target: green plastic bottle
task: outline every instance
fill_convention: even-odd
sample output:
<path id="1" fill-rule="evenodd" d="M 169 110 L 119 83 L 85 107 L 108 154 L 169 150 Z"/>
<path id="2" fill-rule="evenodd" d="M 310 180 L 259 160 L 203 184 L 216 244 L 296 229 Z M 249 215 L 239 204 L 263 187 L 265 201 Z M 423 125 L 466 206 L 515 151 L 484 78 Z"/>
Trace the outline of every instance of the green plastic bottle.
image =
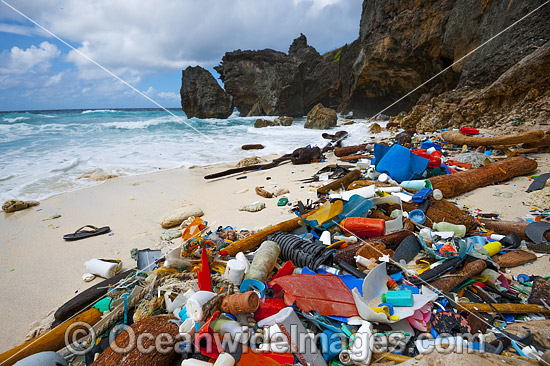
<path id="1" fill-rule="evenodd" d="M 457 225 L 446 222 L 442 222 L 438 223 L 434 223 L 432 227 L 434 231 L 449 232 L 454 232 L 456 236 L 462 238 L 464 237 L 466 233 L 466 229 L 465 225 Z"/>

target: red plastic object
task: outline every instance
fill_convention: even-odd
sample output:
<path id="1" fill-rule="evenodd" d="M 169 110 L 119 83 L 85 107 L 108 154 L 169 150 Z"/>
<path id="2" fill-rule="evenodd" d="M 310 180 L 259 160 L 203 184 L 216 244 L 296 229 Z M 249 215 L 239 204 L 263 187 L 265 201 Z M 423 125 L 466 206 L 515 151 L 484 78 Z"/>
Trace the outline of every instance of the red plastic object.
<path id="1" fill-rule="evenodd" d="M 286 276 L 292 274 L 295 268 L 295 267 L 291 261 L 290 260 L 286 262 L 285 263 L 279 270 L 272 278 L 272 280 L 274 280 L 280 277 Z"/>
<path id="2" fill-rule="evenodd" d="M 411 152 L 416 155 L 420 156 L 429 160 L 428 167 L 431 168 L 441 167 L 441 152 L 436 150 L 431 154 L 430 154 L 424 149 L 415 149 L 411 150 Z"/>
<path id="3" fill-rule="evenodd" d="M 195 347 L 204 355 L 211 358 L 217 358 L 220 353 L 224 352 L 223 348 L 218 349 L 219 344 L 215 340 L 214 333 L 210 326 L 211 322 L 217 318 L 220 315 L 220 311 L 216 311 L 205 323 L 199 330 L 195 336 L 194 341 Z M 208 344 L 213 341 L 212 345 Z"/>
<path id="4" fill-rule="evenodd" d="M 459 131 L 460 131 L 460 133 L 468 135 L 475 135 L 479 134 L 479 130 L 478 130 L 475 128 L 461 127 Z"/>
<path id="5" fill-rule="evenodd" d="M 348 231 L 360 238 L 381 236 L 385 235 L 385 221 L 382 219 L 367 218 L 359 217 L 348 217 L 341 222 L 342 227 L 343 226 L 347 233 Z"/>
<path id="6" fill-rule="evenodd" d="M 272 298 L 270 299 L 262 299 L 260 302 L 260 306 L 254 314 L 254 320 L 259 321 L 268 317 L 276 314 L 286 306 L 285 301 L 281 298 Z"/>
<path id="7" fill-rule="evenodd" d="M 456 161 L 452 159 L 451 159 L 447 161 L 447 165 L 455 166 L 467 169 L 471 169 L 472 168 L 472 164 L 470 163 L 465 163 Z"/>
<path id="8" fill-rule="evenodd" d="M 212 285 L 210 272 L 210 268 L 208 263 L 208 259 L 206 247 L 203 246 L 201 256 L 201 264 L 202 262 L 201 269 L 198 271 L 197 276 L 199 289 L 202 291 L 208 291 L 212 292 Z"/>
<path id="9" fill-rule="evenodd" d="M 341 279 L 331 274 L 322 275 L 296 274 L 294 275 L 284 276 L 270 282 L 269 285 L 274 288 L 279 287 L 285 291 L 284 298 L 284 303 L 291 306 L 295 302 L 298 307 L 306 312 L 313 310 L 324 316 L 337 316 L 350 317 L 359 315 L 351 292 Z"/>
<path id="10" fill-rule="evenodd" d="M 260 352 L 256 350 L 251 350 L 247 347 L 243 345 L 243 351 L 240 359 L 238 363 L 239 366 L 255 366 L 259 365 L 266 366 L 277 366 L 281 365 L 294 364 L 294 358 L 293 354 L 289 353 Z"/>

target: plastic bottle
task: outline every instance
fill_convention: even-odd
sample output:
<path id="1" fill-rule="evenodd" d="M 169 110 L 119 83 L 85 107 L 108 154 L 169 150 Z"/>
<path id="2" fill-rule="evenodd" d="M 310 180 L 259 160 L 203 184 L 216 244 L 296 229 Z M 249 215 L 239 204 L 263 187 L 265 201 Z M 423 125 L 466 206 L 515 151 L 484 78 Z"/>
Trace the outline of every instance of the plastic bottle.
<path id="1" fill-rule="evenodd" d="M 483 247 L 487 252 L 488 257 L 489 256 L 492 256 L 496 254 L 502 249 L 502 245 L 501 243 L 497 241 L 494 241 L 487 244 Z"/>
<path id="2" fill-rule="evenodd" d="M 461 238 L 465 236 L 466 230 L 466 229 L 465 225 L 457 225 L 446 222 L 442 222 L 438 223 L 434 223 L 432 226 L 433 230 L 445 232 L 454 232 L 456 236 Z"/>
<path id="3" fill-rule="evenodd" d="M 411 306 L 414 304 L 413 295 L 411 290 L 399 290 L 395 291 L 389 291 L 381 296 L 382 301 L 390 304 L 394 306 L 398 306 L 405 307 Z"/>
<path id="4" fill-rule="evenodd" d="M 357 236 L 361 238 L 368 237 L 372 237 L 381 236 L 385 234 L 385 221 L 382 219 L 367 218 L 359 217 L 350 217 L 342 220 L 341 224 L 344 228 L 346 232 L 350 232 Z"/>
<path id="5" fill-rule="evenodd" d="M 434 199 L 439 201 L 439 200 L 443 199 L 443 195 L 440 189 L 434 189 L 432 193 L 432 195 Z"/>
<path id="6" fill-rule="evenodd" d="M 277 259 L 280 253 L 280 249 L 279 245 L 275 242 L 271 241 L 264 241 L 256 252 L 249 270 L 248 271 L 245 276 L 245 279 L 253 279 L 263 283 L 266 281 L 267 277 L 273 269 L 277 261 Z"/>

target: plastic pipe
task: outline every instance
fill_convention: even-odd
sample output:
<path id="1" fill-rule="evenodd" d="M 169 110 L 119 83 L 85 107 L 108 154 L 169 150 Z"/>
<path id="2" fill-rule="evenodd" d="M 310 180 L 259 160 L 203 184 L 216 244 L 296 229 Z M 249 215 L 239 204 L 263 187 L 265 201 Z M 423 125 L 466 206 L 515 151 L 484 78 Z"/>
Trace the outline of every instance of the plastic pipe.
<path id="1" fill-rule="evenodd" d="M 110 278 L 114 276 L 122 269 L 122 265 L 121 261 L 117 260 L 101 259 L 92 259 L 85 262 L 86 271 L 95 275 L 105 278 Z"/>

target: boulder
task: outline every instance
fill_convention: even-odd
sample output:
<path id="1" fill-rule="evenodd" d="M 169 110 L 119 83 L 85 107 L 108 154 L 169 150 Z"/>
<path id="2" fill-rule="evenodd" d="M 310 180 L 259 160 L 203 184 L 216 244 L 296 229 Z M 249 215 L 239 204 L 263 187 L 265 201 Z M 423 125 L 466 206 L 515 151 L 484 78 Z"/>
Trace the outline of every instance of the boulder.
<path id="1" fill-rule="evenodd" d="M 279 124 L 274 121 L 263 119 L 257 119 L 254 124 L 254 127 L 257 128 L 261 128 L 273 126 L 278 126 Z"/>
<path id="2" fill-rule="evenodd" d="M 279 125 L 284 126 L 291 126 L 294 120 L 294 118 L 292 117 L 285 116 L 281 116 L 277 118 L 273 121 L 275 122 Z"/>
<path id="3" fill-rule="evenodd" d="M 39 205 L 39 202 L 33 201 L 10 200 L 9 200 L 2 205 L 2 210 L 7 213 L 15 212 L 18 211 L 31 207 Z"/>
<path id="4" fill-rule="evenodd" d="M 226 118 L 230 116 L 233 110 L 231 98 L 218 84 L 210 72 L 199 66 L 193 67 L 189 66 L 188 68 L 182 71 L 182 86 L 180 91 L 182 108 L 188 118 L 196 117 L 201 119 L 208 118 Z"/>
<path id="5" fill-rule="evenodd" d="M 325 108 L 322 104 L 318 103 L 307 115 L 307 120 L 304 126 L 305 128 L 314 129 L 328 129 L 337 125 L 337 114 L 335 110 L 329 108 Z"/>
<path id="6" fill-rule="evenodd" d="M 192 204 L 187 204 L 175 210 L 161 219 L 160 223 L 163 228 L 169 228 L 177 226 L 181 224 L 185 220 L 191 216 L 199 217 L 203 215 L 203 211 L 199 207 Z"/>

